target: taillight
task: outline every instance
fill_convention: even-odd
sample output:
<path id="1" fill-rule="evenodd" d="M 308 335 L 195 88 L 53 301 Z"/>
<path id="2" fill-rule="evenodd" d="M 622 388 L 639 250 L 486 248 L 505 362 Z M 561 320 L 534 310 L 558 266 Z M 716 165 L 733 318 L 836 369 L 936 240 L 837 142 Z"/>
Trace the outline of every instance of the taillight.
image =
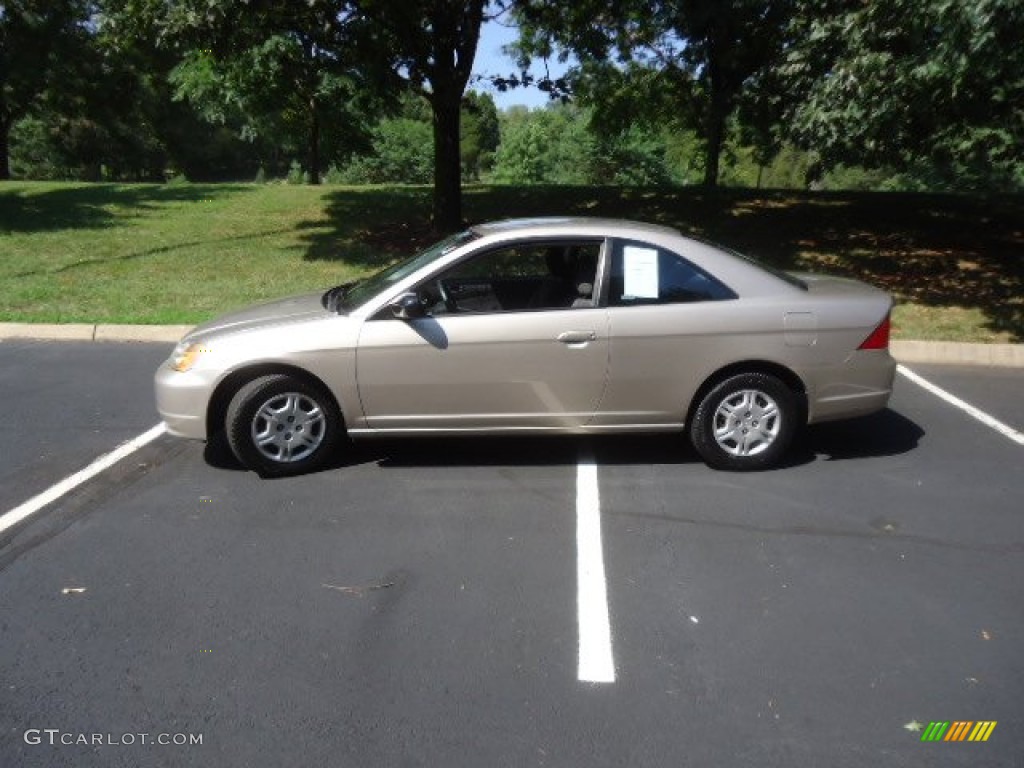
<path id="1" fill-rule="evenodd" d="M 866 350 L 887 349 L 889 345 L 891 323 L 888 313 L 883 320 L 858 348 L 860 350 Z"/>

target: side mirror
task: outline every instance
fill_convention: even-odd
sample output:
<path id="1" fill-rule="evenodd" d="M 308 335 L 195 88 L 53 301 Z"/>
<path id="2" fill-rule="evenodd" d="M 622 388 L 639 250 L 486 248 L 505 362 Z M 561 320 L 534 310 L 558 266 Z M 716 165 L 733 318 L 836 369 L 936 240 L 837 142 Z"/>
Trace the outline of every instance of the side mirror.
<path id="1" fill-rule="evenodd" d="M 418 294 L 409 292 L 401 295 L 389 305 L 393 316 L 398 319 L 405 320 L 410 320 L 423 317 L 427 314 Z"/>

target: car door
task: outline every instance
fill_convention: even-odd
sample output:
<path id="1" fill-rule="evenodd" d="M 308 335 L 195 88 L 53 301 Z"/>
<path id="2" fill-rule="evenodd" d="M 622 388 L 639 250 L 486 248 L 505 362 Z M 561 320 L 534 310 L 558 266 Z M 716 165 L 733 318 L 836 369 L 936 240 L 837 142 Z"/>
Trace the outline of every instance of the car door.
<path id="1" fill-rule="evenodd" d="M 411 320 L 396 319 L 386 310 L 363 323 L 357 350 L 358 386 L 367 426 L 372 430 L 574 430 L 591 421 L 604 388 L 608 362 L 607 314 L 593 300 L 602 241 L 561 241 L 525 242 L 491 248 L 468 258 L 414 288 L 427 314 Z"/>
<path id="2" fill-rule="evenodd" d="M 685 408 L 708 372 L 717 369 L 727 357 L 732 335 L 749 336 L 750 323 L 744 320 L 735 292 L 678 254 L 648 243 L 614 240 L 608 248 L 608 278 L 604 286 L 611 340 L 608 385 L 593 425 L 603 427 L 643 426 L 652 427 L 679 425 L 685 415 Z"/>

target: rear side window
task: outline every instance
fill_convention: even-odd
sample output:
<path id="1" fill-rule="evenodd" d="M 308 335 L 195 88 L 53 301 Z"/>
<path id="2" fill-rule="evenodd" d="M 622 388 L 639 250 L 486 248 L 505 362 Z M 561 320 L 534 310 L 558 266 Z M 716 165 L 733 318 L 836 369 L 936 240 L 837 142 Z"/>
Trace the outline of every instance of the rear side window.
<path id="1" fill-rule="evenodd" d="M 608 299 L 609 306 L 621 306 L 684 303 L 737 299 L 736 294 L 725 285 L 676 253 L 648 244 L 630 241 L 615 241 L 612 252 Z"/>

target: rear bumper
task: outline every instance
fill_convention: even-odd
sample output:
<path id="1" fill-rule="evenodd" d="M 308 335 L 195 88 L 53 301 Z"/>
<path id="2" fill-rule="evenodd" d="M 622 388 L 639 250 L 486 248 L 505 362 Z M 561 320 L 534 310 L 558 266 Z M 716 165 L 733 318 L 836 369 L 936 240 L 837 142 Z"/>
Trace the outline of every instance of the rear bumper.
<path id="1" fill-rule="evenodd" d="M 808 384 L 808 423 L 817 423 L 866 415 L 886 408 L 892 392 L 896 363 L 887 350 L 857 350 L 843 364 L 818 370 Z"/>

